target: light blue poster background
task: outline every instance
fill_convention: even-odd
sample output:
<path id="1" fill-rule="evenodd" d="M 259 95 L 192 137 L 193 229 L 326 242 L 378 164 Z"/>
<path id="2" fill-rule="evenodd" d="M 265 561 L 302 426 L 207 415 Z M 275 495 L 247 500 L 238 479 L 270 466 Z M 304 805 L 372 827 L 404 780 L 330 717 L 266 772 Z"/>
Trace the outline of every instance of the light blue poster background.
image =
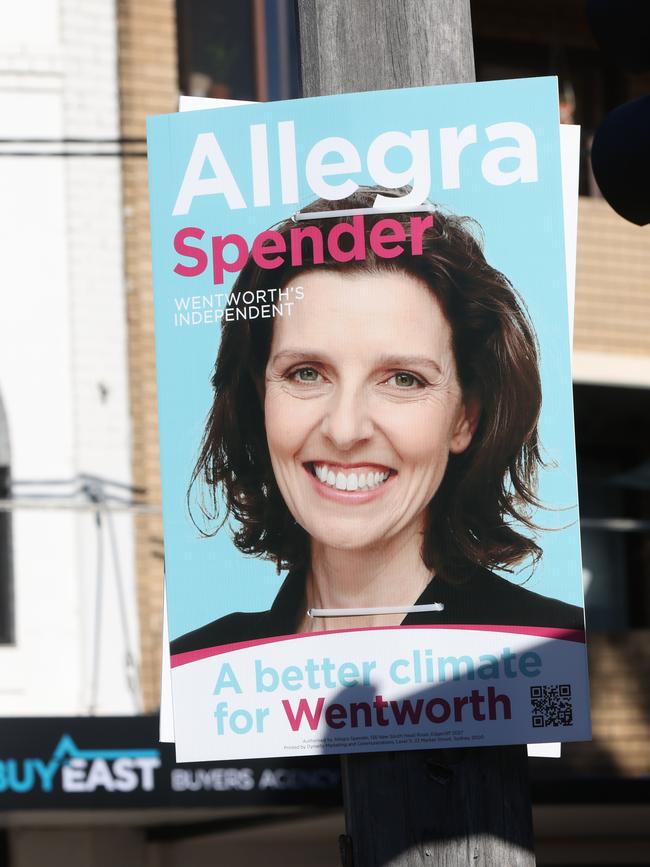
<path id="1" fill-rule="evenodd" d="M 270 607 L 282 580 L 271 563 L 246 557 L 236 550 L 225 527 L 214 538 L 202 538 L 187 512 L 187 490 L 212 397 L 210 382 L 221 331 L 217 324 L 175 326 L 176 298 L 229 291 L 237 274 L 227 274 L 222 286 L 213 286 L 211 266 L 199 277 L 185 278 L 172 271 L 179 259 L 172 242 L 178 229 L 193 225 L 206 231 L 200 246 L 209 251 L 209 236 L 239 233 L 251 245 L 255 236 L 316 198 L 307 185 L 304 169 L 307 153 L 319 139 L 339 135 L 351 141 L 361 156 L 362 171 L 352 176 L 358 184 L 373 184 L 364 159 L 372 139 L 388 130 L 429 130 L 431 163 L 430 201 L 455 213 L 473 217 L 483 229 L 487 260 L 508 277 L 524 298 L 536 328 L 541 348 L 543 403 L 540 431 L 546 469 L 540 478 L 540 498 L 551 507 L 533 516 L 539 525 L 550 529 L 538 536 L 545 555 L 531 576 L 529 568 L 508 577 L 534 591 L 576 604 L 583 605 L 581 577 L 563 231 L 557 84 L 554 77 L 355 94 L 191 112 L 149 118 L 148 130 L 156 342 L 166 575 L 171 639 L 231 611 L 257 611 Z M 231 211 L 221 194 L 195 198 L 188 215 L 171 216 L 197 134 L 214 132 L 248 207 Z M 525 124 L 535 133 L 539 182 L 494 186 L 481 173 L 481 159 L 493 148 L 517 144 L 511 138 L 488 142 L 485 127 L 511 121 Z M 460 188 L 442 190 L 439 128 L 463 128 L 475 123 L 478 141 L 464 150 L 460 159 Z M 295 125 L 300 203 L 294 206 L 281 202 L 277 123 L 292 120 Z M 272 205 L 253 208 L 249 126 L 267 124 Z M 405 149 L 395 148 L 389 155 L 389 167 L 396 171 L 407 168 L 411 158 Z M 517 160 L 509 159 L 499 165 L 505 171 L 516 168 Z M 276 286 L 270 269 L 268 286 Z"/>

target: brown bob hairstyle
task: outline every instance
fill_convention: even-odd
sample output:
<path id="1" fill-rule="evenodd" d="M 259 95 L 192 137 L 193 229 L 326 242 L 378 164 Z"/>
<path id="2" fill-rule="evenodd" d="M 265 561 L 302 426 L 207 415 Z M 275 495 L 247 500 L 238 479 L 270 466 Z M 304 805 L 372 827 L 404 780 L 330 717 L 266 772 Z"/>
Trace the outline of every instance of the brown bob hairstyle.
<path id="1" fill-rule="evenodd" d="M 407 240 L 404 252 L 394 259 L 379 258 L 371 249 L 367 239 L 374 224 L 387 214 L 365 215 L 366 259 L 344 263 L 333 260 L 324 245 L 324 262 L 315 265 L 311 240 L 302 241 L 303 262 L 299 268 L 286 263 L 273 270 L 263 270 L 249 257 L 234 285 L 232 293 L 298 285 L 301 272 L 331 268 L 335 271 L 407 274 L 422 280 L 437 298 L 451 326 L 456 365 L 464 396 L 478 402 L 480 418 L 470 446 L 461 454 L 451 455 L 442 484 L 429 504 L 422 556 L 427 567 L 453 581 L 461 581 L 477 567 L 510 569 L 525 559 L 537 561 L 543 552 L 533 539 L 517 531 L 516 523 L 535 531 L 530 509 L 538 504 L 536 486 L 540 459 L 537 424 L 542 400 L 536 337 L 523 303 L 506 277 L 487 263 L 470 219 L 434 212 L 434 228 L 424 232 L 422 255 L 410 255 L 410 213 L 390 214 L 403 226 Z M 187 496 L 191 513 L 194 487 L 199 485 L 198 507 L 212 525 L 198 527 L 204 535 L 214 535 L 230 518 L 235 545 L 246 554 L 274 560 L 278 569 L 307 567 L 310 559 L 309 536 L 290 514 L 275 481 L 267 445 L 261 396 L 272 337 L 273 319 L 233 319 L 222 319 L 222 337 L 212 379 L 214 397 Z M 377 194 L 401 196 L 408 191 L 362 188 L 343 201 L 315 201 L 300 213 L 371 208 Z M 333 224 L 352 217 L 315 217 L 298 225 L 318 227 L 325 238 Z M 289 245 L 289 233 L 297 224 L 291 218 L 274 227 Z"/>

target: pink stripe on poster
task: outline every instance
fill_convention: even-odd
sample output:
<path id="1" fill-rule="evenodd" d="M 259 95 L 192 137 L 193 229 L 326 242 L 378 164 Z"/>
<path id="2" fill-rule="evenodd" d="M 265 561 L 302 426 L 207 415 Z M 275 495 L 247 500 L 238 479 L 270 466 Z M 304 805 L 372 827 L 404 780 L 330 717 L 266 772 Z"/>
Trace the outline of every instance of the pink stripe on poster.
<path id="1" fill-rule="evenodd" d="M 414 625 L 383 627 L 367 627 L 351 629 L 292 634 L 221 645 L 176 654 L 171 657 L 171 667 L 173 668 L 214 656 L 248 648 L 286 641 L 307 638 L 316 636 L 369 631 L 380 631 L 384 632 L 393 630 L 422 629 L 469 630 L 476 631 L 499 632 L 509 634 L 531 635 L 546 639 L 570 641 L 585 644 L 585 630 L 539 627 L 466 624 L 428 624 L 419 626 Z"/>

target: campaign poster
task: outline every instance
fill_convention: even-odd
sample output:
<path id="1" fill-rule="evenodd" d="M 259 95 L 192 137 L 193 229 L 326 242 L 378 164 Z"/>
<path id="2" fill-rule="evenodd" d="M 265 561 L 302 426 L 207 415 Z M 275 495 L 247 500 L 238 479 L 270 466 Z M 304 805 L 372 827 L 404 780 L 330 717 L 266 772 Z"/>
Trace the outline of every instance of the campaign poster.
<path id="1" fill-rule="evenodd" d="M 583 740 L 590 735 L 572 408 L 557 87 L 553 77 L 334 96 L 168 115 L 149 119 L 149 160 L 165 558 L 175 740 L 178 761 Z"/>

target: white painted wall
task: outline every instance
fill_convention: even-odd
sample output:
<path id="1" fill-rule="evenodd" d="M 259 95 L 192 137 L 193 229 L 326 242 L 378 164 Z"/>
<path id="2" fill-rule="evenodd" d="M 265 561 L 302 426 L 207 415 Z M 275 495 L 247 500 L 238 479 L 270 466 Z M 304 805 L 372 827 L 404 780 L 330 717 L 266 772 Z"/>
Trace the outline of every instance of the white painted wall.
<path id="1" fill-rule="evenodd" d="M 40 145 L 0 144 L 0 247 L 2 287 L 0 314 L 0 390 L 8 419 L 14 480 L 70 479 L 80 472 L 130 482 L 130 437 L 127 370 L 127 340 L 122 248 L 120 158 L 116 157 L 9 157 L 6 151 L 39 149 Z M 62 715 L 88 712 L 91 690 L 97 543 L 96 529 L 92 512 L 18 509 L 14 513 L 16 645 L 0 647 L 0 715 Z M 0 138 L 119 138 L 116 23 L 115 0 L 0 0 Z M 101 655 L 96 712 L 109 714 L 131 713 L 138 709 L 125 677 L 125 645 L 119 619 L 111 558 L 105 556 Z M 137 643 L 132 516 L 123 512 L 114 516 L 132 643 Z M 50 143 L 41 147 L 58 151 L 75 147 Z"/>

